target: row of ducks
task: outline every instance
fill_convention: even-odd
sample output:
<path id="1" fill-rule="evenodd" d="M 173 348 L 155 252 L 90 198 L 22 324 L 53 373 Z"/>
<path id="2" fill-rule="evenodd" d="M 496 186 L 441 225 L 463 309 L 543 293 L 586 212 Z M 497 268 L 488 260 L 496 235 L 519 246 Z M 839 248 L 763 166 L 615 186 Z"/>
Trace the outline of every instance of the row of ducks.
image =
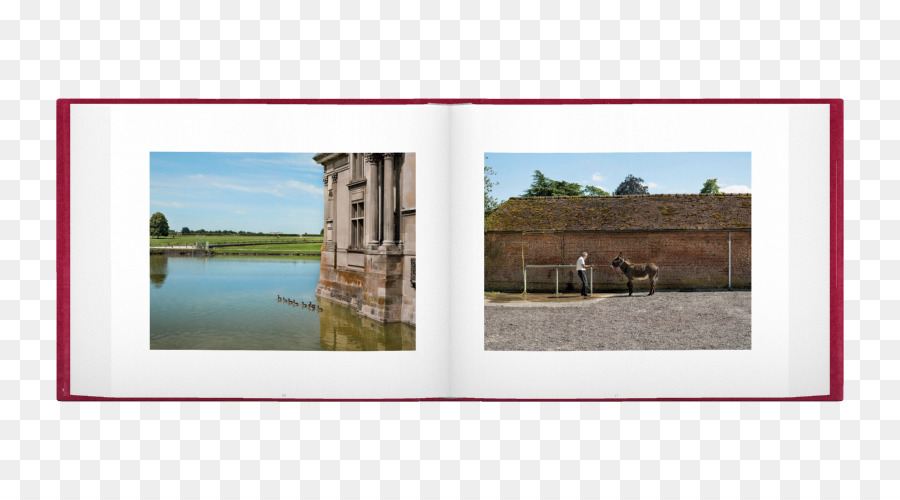
<path id="1" fill-rule="evenodd" d="M 313 302 L 306 303 L 304 302 L 298 302 L 292 299 L 291 299 L 277 295 L 277 301 L 286 303 L 293 306 L 301 306 L 308 309 L 319 312 L 324 310 Z"/>

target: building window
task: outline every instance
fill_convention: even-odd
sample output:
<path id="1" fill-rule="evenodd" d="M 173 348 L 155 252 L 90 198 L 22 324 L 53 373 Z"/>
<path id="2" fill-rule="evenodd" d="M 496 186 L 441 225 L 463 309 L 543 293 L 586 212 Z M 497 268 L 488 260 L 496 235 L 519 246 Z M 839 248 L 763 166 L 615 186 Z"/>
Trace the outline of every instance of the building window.
<path id="1" fill-rule="evenodd" d="M 363 154 L 352 154 L 351 171 L 351 181 L 361 180 L 364 176 L 363 171 Z"/>
<path id="2" fill-rule="evenodd" d="M 351 241 L 350 248 L 355 249 L 362 249 L 364 245 L 364 201 L 351 202 Z"/>

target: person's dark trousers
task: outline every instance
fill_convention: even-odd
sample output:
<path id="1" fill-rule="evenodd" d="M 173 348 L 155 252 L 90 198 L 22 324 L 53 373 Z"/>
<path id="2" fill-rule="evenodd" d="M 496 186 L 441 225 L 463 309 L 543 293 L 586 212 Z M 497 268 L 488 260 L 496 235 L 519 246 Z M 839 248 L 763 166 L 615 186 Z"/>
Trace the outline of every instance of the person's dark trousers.
<path id="1" fill-rule="evenodd" d="M 584 270 L 580 270 L 579 269 L 578 274 L 582 282 L 582 286 L 581 295 L 584 296 L 588 296 L 589 294 L 587 281 Z"/>

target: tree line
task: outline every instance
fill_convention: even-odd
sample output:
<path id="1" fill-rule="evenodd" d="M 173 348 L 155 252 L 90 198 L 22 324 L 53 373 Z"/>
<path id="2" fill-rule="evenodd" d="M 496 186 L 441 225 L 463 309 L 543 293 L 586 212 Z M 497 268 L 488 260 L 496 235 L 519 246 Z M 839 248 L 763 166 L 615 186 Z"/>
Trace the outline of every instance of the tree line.
<path id="1" fill-rule="evenodd" d="M 188 227 L 183 227 L 180 233 L 182 235 L 204 235 L 227 236 L 272 236 L 272 233 L 245 231 L 241 230 L 237 231 L 231 230 L 205 230 L 207 229 L 192 230 Z M 155 238 L 166 237 L 170 234 L 170 229 L 165 215 L 160 212 L 155 212 L 150 219 L 150 236 Z M 278 236 L 298 237 L 299 236 L 312 236 L 305 233 L 302 235 L 294 233 L 279 233 Z M 320 231 L 320 236 L 324 234 L 324 228 Z"/>
<path id="2" fill-rule="evenodd" d="M 559 180 L 551 179 L 538 170 L 534 171 L 532 183 L 522 196 L 534 197 L 551 196 L 608 196 L 611 194 L 598 187 Z M 492 190 L 499 183 L 491 178 L 497 173 L 485 163 L 484 168 L 484 213 L 485 217 L 497 209 L 501 203 L 492 194 Z M 643 178 L 628 174 L 614 191 L 612 195 L 631 195 L 650 194 L 649 189 Z M 721 192 L 716 178 L 706 180 L 699 192 L 703 194 L 717 194 Z"/>
<path id="3" fill-rule="evenodd" d="M 183 227 L 181 231 L 181 235 L 227 235 L 231 236 L 235 235 L 244 236 L 272 236 L 272 234 L 267 232 L 261 232 L 225 230 L 208 230 L 202 229 L 196 230 L 192 230 L 187 227 Z M 278 236 L 300 236 L 299 234 L 293 233 L 277 233 Z"/>

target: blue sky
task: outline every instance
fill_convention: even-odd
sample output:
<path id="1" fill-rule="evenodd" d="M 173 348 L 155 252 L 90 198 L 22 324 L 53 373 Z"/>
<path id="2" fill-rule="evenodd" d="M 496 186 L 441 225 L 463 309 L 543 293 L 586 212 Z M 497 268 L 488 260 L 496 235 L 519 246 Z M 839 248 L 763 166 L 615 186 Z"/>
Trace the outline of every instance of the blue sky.
<path id="1" fill-rule="evenodd" d="M 553 179 L 600 187 L 611 194 L 628 174 L 643 178 L 650 194 L 680 193 L 698 193 L 707 179 L 717 177 L 719 186 L 726 192 L 751 192 L 751 154 L 747 152 L 690 152 L 660 153 L 486 153 L 485 164 L 492 167 L 497 174 L 492 179 L 500 183 L 491 192 L 499 201 L 522 194 L 531 185 L 533 172 L 538 169 L 546 176 Z"/>
<path id="2" fill-rule="evenodd" d="M 171 230 L 179 231 L 185 226 L 191 229 L 250 231 L 256 232 L 319 233 L 323 226 L 323 198 L 322 167 L 311 160 L 315 153 L 217 153 L 195 152 L 150 152 L 150 214 L 159 211 L 166 216 Z"/>

